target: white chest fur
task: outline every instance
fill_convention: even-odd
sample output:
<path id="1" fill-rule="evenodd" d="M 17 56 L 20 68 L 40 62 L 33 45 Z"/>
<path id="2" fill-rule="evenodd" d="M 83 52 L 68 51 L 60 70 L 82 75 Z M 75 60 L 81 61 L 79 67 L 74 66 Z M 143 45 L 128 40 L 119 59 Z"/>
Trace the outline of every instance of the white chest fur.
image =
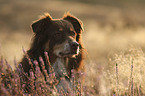
<path id="1" fill-rule="evenodd" d="M 57 58 L 55 63 L 53 64 L 53 68 L 56 76 L 59 80 L 59 82 L 57 86 L 56 85 L 58 92 L 58 93 L 62 93 L 60 92 L 63 91 L 68 94 L 70 95 L 68 96 L 73 96 L 72 89 L 72 85 L 70 81 L 65 79 L 65 76 L 69 76 L 68 75 L 66 67 L 66 60 L 63 58 Z"/>
<path id="2" fill-rule="evenodd" d="M 57 78 L 65 77 L 67 74 L 68 76 L 66 67 L 66 63 L 64 59 L 65 58 L 57 58 L 55 63 L 52 65 L 54 69 L 55 74 Z"/>

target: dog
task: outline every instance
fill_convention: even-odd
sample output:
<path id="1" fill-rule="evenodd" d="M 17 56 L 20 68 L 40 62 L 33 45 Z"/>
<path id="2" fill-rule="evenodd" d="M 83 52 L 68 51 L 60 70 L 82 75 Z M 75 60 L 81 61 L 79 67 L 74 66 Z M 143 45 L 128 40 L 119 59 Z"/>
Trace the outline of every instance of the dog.
<path id="1" fill-rule="evenodd" d="M 30 48 L 27 52 L 28 55 L 31 60 L 32 61 L 37 60 L 39 63 L 39 57 L 42 56 L 43 60 L 46 61 L 46 59 L 44 55 L 44 52 L 47 52 L 49 57 L 50 63 L 54 70 L 57 80 L 59 80 L 58 88 L 64 84 L 61 82 L 61 78 L 65 78 L 67 82 L 71 83 L 70 82 L 72 71 L 70 70 L 74 70 L 77 72 L 81 71 L 84 72 L 84 62 L 83 64 L 84 58 L 84 48 L 82 42 L 82 38 L 81 40 L 83 30 L 81 21 L 77 18 L 69 13 L 65 14 L 61 19 L 52 19 L 52 17 L 48 13 L 36 21 L 32 24 L 32 29 L 34 33 L 34 36 L 33 41 Z M 29 63 L 28 59 L 24 56 L 21 62 L 23 70 L 27 73 L 29 74 L 30 69 L 32 68 Z M 49 67 L 45 62 L 45 67 L 47 70 L 48 75 L 50 73 L 48 69 Z M 77 75 L 76 79 L 81 77 Z M 39 64 L 40 69 L 41 69 L 41 65 Z M 71 84 L 69 84 L 67 85 L 71 86 Z"/>

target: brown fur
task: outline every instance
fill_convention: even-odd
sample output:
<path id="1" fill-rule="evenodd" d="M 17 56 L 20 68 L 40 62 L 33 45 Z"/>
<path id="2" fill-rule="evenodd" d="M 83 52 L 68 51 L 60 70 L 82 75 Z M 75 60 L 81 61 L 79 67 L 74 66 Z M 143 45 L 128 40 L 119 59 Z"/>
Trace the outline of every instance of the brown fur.
<path id="1" fill-rule="evenodd" d="M 43 60 L 46 61 L 45 59 L 44 52 L 47 51 L 50 59 L 50 63 L 53 65 L 56 61 L 57 58 L 60 58 L 55 54 L 54 53 L 55 49 L 53 48 L 60 49 L 58 46 L 64 46 L 59 44 L 63 44 L 65 41 L 78 42 L 79 44 L 79 53 L 73 57 L 74 56 L 68 56 L 64 57 L 64 62 L 68 62 L 65 65 L 65 67 L 67 71 L 69 76 L 71 77 L 71 70 L 74 69 L 77 71 L 84 70 L 83 60 L 84 58 L 84 50 L 82 43 L 81 36 L 83 29 L 82 30 L 82 25 L 80 22 L 80 20 L 73 16 L 69 14 L 66 14 L 63 18 L 59 19 L 52 19 L 50 15 L 48 14 L 44 16 L 41 18 L 33 23 L 32 25 L 33 33 L 34 31 L 34 36 L 33 41 L 30 48 L 27 52 L 28 55 L 32 61 L 36 59 L 39 63 L 39 56 L 42 56 Z M 27 57 L 26 59 L 25 55 L 21 62 L 23 68 L 25 72 L 29 74 L 29 69 L 30 71 L 31 67 L 28 62 Z M 73 36 L 68 33 L 65 32 L 72 31 L 75 33 L 75 36 Z M 66 36 L 69 40 L 64 40 L 65 37 L 61 37 L 65 35 L 64 34 L 68 34 Z M 56 30 L 57 30 L 62 33 L 55 34 Z M 45 63 L 46 70 L 49 66 Z M 57 79 L 62 78 L 58 76 Z M 62 36 L 59 35 L 63 34 Z M 70 36 L 67 36 L 69 34 Z M 46 71 L 48 71 L 49 74 L 49 70 Z M 41 70 L 41 65 L 40 68 Z M 59 70 L 58 68 L 57 70 Z M 68 29 L 69 28 L 71 29 Z M 62 49 L 63 50 L 63 47 Z"/>

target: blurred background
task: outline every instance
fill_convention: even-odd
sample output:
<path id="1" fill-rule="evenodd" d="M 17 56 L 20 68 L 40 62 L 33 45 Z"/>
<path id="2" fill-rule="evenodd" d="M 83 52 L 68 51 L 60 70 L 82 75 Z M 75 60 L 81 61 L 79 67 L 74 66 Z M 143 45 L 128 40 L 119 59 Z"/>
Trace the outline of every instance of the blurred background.
<path id="1" fill-rule="evenodd" d="M 145 49 L 145 0 L 0 0 L 0 55 L 8 61 L 14 69 L 13 65 L 14 57 L 18 61 L 20 61 L 23 55 L 22 48 L 23 46 L 26 51 L 29 48 L 33 34 L 31 27 L 32 22 L 38 19 L 40 15 L 42 15 L 47 12 L 54 18 L 61 18 L 67 12 L 69 12 L 81 20 L 83 23 L 84 30 L 83 35 L 83 40 L 86 50 L 87 57 L 85 63 L 87 67 L 86 68 L 88 78 L 86 79 L 87 83 L 86 86 L 88 90 L 91 89 L 88 93 L 95 94 L 99 94 L 98 89 L 105 87 L 99 84 L 103 70 L 108 68 L 109 64 L 109 60 L 117 53 L 121 51 L 125 50 L 131 46 L 136 46 L 141 48 L 144 53 Z M 106 92 L 106 90 L 101 90 L 102 94 Z"/>

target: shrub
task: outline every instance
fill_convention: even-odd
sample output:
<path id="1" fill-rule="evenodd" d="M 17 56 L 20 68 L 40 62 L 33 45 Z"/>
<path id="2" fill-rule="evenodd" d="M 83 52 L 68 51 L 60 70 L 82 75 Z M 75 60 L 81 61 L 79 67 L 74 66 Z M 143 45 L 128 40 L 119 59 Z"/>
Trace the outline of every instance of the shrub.
<path id="1" fill-rule="evenodd" d="M 25 95 L 38 96 L 71 96 L 69 95 L 73 96 L 78 95 L 76 96 L 81 96 L 82 92 L 81 84 L 80 80 L 76 81 L 75 79 L 75 75 L 73 74 L 79 74 L 72 70 L 72 77 L 71 81 L 73 89 L 74 90 L 70 90 L 67 80 L 63 79 L 59 81 L 56 79 L 54 70 L 50 64 L 48 54 L 47 56 L 47 52 L 45 52 L 45 55 L 47 59 L 47 62 L 49 66 L 49 71 L 50 73 L 48 75 L 46 68 L 45 70 L 44 62 L 41 56 L 39 59 L 41 64 L 42 70 L 41 72 L 40 69 L 39 65 L 37 61 L 31 62 L 29 57 L 28 56 L 24 50 L 24 52 L 30 64 L 35 64 L 35 69 L 34 67 L 29 71 L 30 75 L 26 74 L 22 68 L 22 65 L 16 63 L 16 60 L 14 60 L 15 66 L 15 70 L 13 70 L 6 60 L 4 62 L 3 58 L 1 58 L 0 63 L 0 96 L 4 96 L 8 95 L 13 96 L 21 96 Z M 64 86 L 62 87 L 60 89 L 61 89 L 59 93 L 56 87 L 58 83 L 58 82 Z M 65 87 L 65 89 L 64 89 L 63 87 Z M 66 89 L 68 90 L 65 91 L 65 90 Z M 4 66 L 5 65 L 7 66 Z"/>

